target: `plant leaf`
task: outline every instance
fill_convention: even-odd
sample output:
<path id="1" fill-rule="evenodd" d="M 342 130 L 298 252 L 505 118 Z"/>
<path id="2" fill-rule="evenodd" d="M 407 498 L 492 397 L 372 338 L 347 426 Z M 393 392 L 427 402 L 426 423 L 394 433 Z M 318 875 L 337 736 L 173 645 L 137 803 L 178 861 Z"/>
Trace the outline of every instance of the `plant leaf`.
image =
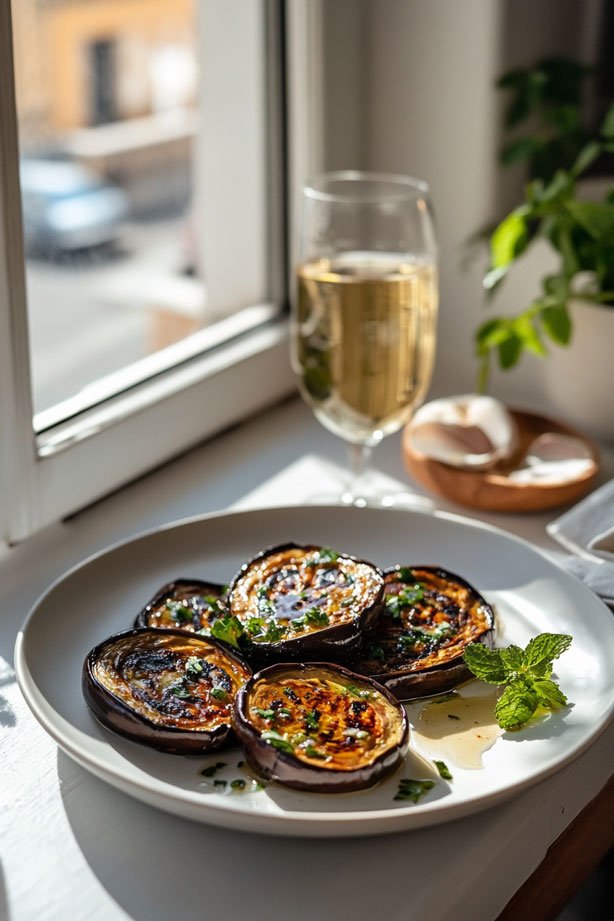
<path id="1" fill-rule="evenodd" d="M 506 339 L 509 333 L 509 321 L 499 318 L 492 318 L 481 325 L 478 329 L 476 335 L 477 356 L 483 356 L 492 348 L 498 345 Z"/>
<path id="2" fill-rule="evenodd" d="M 515 365 L 518 361 L 522 351 L 523 345 L 522 341 L 511 329 L 508 336 L 498 347 L 499 365 L 503 370 L 507 370 Z"/>
<path id="3" fill-rule="evenodd" d="M 543 189 L 539 195 L 538 200 L 540 204 L 548 204 L 561 197 L 565 193 L 569 192 L 573 184 L 573 182 L 569 174 L 563 170 L 558 169 L 551 180 Z"/>
<path id="4" fill-rule="evenodd" d="M 521 340 L 523 347 L 536 354 L 542 357 L 547 354 L 547 350 L 544 345 L 535 327 L 533 318 L 526 314 L 521 314 L 514 322 L 513 327 L 515 332 Z"/>
<path id="5" fill-rule="evenodd" d="M 491 258 L 492 268 L 501 269 L 506 267 L 519 255 L 523 252 L 527 245 L 529 240 L 526 217 L 529 211 L 528 206 L 523 205 L 510 213 L 497 227 L 491 239 Z"/>
<path id="6" fill-rule="evenodd" d="M 488 270 L 483 279 L 483 286 L 489 296 L 492 296 L 497 288 L 506 276 L 508 270 L 507 267 L 500 267 L 498 268 L 492 268 Z"/>
<path id="7" fill-rule="evenodd" d="M 614 104 L 611 104 L 607 112 L 603 123 L 601 127 L 601 134 L 608 139 L 614 140 Z"/>
<path id="8" fill-rule="evenodd" d="M 578 223 L 596 240 L 608 243 L 614 242 L 614 205 L 603 203 L 573 200 L 566 203 L 566 207 Z"/>
<path id="9" fill-rule="evenodd" d="M 560 345 L 566 345 L 571 341 L 572 327 L 571 319 L 565 304 L 560 304 L 555 306 L 549 306 L 544 308 L 541 313 L 541 319 L 544 330 L 552 341 Z"/>
<path id="10" fill-rule="evenodd" d="M 593 141 L 582 148 L 575 161 L 571 169 L 571 173 L 576 177 L 580 174 L 599 156 L 602 151 L 602 146 L 599 142 Z"/>

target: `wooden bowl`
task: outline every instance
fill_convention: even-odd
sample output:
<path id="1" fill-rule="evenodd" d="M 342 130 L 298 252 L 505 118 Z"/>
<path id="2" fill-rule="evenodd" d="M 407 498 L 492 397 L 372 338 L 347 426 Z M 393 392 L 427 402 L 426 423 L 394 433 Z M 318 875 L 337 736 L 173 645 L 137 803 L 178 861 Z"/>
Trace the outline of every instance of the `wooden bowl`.
<path id="1" fill-rule="evenodd" d="M 478 509 L 511 512 L 537 512 L 577 501 L 593 487 L 599 470 L 599 455 L 595 443 L 573 428 L 550 418 L 521 410 L 508 408 L 517 425 L 519 440 L 518 448 L 512 457 L 488 470 L 475 471 L 456 468 L 427 457 L 414 449 L 410 442 L 408 425 L 403 432 L 402 449 L 405 466 L 412 477 L 430 492 L 465 506 Z M 537 436 L 549 432 L 570 435 L 582 441 L 591 452 L 593 466 L 576 479 L 560 483 L 528 484 L 514 482 L 508 476 L 521 463 L 529 445 Z"/>

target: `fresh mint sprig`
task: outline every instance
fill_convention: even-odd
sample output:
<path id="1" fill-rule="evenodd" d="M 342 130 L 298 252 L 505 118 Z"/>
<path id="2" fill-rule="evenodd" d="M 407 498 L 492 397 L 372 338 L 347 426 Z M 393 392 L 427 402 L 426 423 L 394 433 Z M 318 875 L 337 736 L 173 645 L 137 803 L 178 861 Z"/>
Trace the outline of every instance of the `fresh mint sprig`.
<path id="1" fill-rule="evenodd" d="M 464 653 L 464 661 L 475 676 L 487 683 L 505 688 L 495 707 L 495 716 L 499 726 L 505 730 L 513 730 L 522 727 L 534 714 L 538 707 L 557 709 L 567 705 L 567 698 L 551 678 L 554 660 L 569 648 L 573 638 L 569 635 L 542 633 L 532 639 L 524 650 L 514 645 L 498 650 L 492 650 L 479 643 L 474 643 L 467 646 Z"/>

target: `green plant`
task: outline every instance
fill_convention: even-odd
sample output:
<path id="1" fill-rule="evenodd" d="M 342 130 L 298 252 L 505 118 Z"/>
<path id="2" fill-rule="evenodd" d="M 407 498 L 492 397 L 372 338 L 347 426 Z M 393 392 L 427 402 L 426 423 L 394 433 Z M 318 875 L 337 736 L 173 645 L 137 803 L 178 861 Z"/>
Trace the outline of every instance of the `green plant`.
<path id="1" fill-rule="evenodd" d="M 563 347 L 571 341 L 572 327 L 568 306 L 574 297 L 614 307 L 614 184 L 599 202 L 581 200 L 577 195 L 576 182 L 599 157 L 614 152 L 614 104 L 610 106 L 598 130 L 590 133 L 580 123 L 581 85 L 589 70 L 575 62 L 557 58 L 540 62 L 535 68 L 510 72 L 498 80 L 498 86 L 513 91 L 506 118 L 507 127 L 513 127 L 530 118 L 535 126 L 531 133 L 511 141 L 502 149 L 501 160 L 504 164 L 523 161 L 527 164 L 531 178 L 525 188 L 524 200 L 496 226 L 489 239 L 490 262 L 483 284 L 489 296 L 495 292 L 516 260 L 538 239 L 546 240 L 559 255 L 559 271 L 542 279 L 542 291 L 528 307 L 514 316 L 496 316 L 481 324 L 475 335 L 476 351 L 479 363 L 479 390 L 487 388 L 492 354 L 496 353 L 501 369 L 509 369 L 516 364 L 525 350 L 542 356 L 547 354 L 546 340 Z"/>

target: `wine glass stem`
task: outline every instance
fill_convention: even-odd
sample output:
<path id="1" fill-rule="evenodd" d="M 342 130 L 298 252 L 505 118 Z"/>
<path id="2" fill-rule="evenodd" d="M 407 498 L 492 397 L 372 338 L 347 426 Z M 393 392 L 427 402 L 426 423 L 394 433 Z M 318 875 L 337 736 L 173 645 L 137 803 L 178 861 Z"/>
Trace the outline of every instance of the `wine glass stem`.
<path id="1" fill-rule="evenodd" d="M 370 466 L 370 462 L 372 454 L 372 446 L 360 443 L 352 443 L 348 445 L 348 454 L 351 479 L 349 490 L 353 498 L 362 498 L 365 486 L 365 478 Z"/>

